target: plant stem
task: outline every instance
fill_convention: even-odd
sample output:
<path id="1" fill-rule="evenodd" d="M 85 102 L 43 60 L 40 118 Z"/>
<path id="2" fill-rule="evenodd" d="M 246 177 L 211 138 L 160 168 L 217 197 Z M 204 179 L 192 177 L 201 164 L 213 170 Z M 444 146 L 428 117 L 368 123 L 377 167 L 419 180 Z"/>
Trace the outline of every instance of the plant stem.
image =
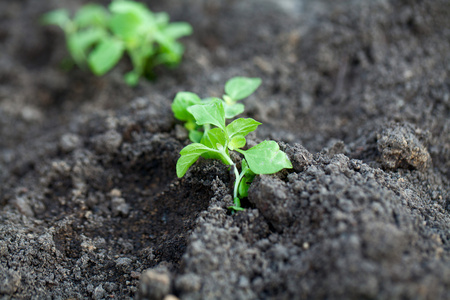
<path id="1" fill-rule="evenodd" d="M 240 202 L 236 203 L 235 199 L 238 198 L 238 192 L 239 184 L 241 180 L 244 175 L 244 173 L 243 171 L 240 175 L 236 165 L 232 160 L 225 150 L 227 148 L 223 147 L 219 152 L 224 159 L 232 166 L 235 176 L 234 190 L 233 193 L 233 201 L 235 205 L 236 206 L 240 207 Z"/>
<path id="2" fill-rule="evenodd" d="M 210 124 L 204 124 L 203 126 L 204 130 L 204 134 L 206 134 L 210 129 Z"/>
<path id="3" fill-rule="evenodd" d="M 240 174 L 239 173 L 235 164 L 233 164 L 234 171 L 235 175 L 235 180 L 233 196 L 233 200 L 238 197 L 238 191 L 239 185 L 241 178 Z"/>

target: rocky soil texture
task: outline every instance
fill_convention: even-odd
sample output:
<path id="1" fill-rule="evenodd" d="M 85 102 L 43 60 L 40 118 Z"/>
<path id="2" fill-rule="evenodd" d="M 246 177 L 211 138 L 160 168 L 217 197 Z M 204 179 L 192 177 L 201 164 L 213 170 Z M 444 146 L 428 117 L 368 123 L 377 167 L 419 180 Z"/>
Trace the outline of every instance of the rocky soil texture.
<path id="1" fill-rule="evenodd" d="M 0 240 L 0 299 L 213 299 L 450 299 L 450 6 L 448 0 L 381 0 L 365 1 L 343 0 L 189 0 L 145 1 L 153 11 L 167 11 L 173 20 L 191 22 L 195 34 L 182 40 L 187 49 L 182 64 L 176 70 L 158 68 L 155 82 L 143 81 L 134 89 L 122 82 L 122 74 L 131 67 L 126 59 L 104 77 L 98 78 L 79 69 L 63 71 L 60 63 L 67 55 L 61 30 L 39 25 L 38 19 L 44 12 L 63 7 L 76 11 L 86 0 L 0 1 Z M 275 139 L 290 158 L 295 168 L 272 175 L 257 176 L 250 189 L 245 212 L 229 214 L 233 176 L 219 161 L 199 160 L 181 180 L 176 177 L 175 166 L 180 150 L 189 143 L 181 124 L 174 119 L 170 105 L 177 91 L 192 91 L 204 97 L 222 95 L 224 83 L 233 76 L 262 77 L 263 85 L 246 101 L 245 115 L 263 123 L 247 143 Z"/>

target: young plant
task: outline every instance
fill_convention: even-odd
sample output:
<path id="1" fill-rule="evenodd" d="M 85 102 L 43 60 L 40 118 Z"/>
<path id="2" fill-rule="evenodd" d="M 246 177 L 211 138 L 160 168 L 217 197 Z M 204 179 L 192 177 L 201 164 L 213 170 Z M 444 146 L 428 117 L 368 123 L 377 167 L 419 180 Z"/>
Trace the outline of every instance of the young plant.
<path id="1" fill-rule="evenodd" d="M 109 11 L 99 4 L 85 4 L 71 20 L 67 10 L 61 9 L 49 12 L 42 17 L 42 23 L 59 26 L 65 32 L 67 47 L 74 62 L 81 68 L 89 67 L 95 75 L 100 76 L 112 69 L 118 62 L 126 51 L 129 56 L 134 69 L 125 75 L 124 79 L 128 85 L 135 86 L 141 76 L 149 76 L 153 68 L 158 65 L 176 66 L 181 60 L 185 48 L 176 39 L 193 33 L 190 24 L 182 22 L 169 23 L 169 16 L 165 13 L 153 13 L 142 3 L 129 0 L 113 0 L 109 6 Z"/>
<path id="2" fill-rule="evenodd" d="M 278 144 L 273 141 L 264 141 L 257 145 L 247 150 L 242 149 L 246 144 L 246 140 L 245 136 L 254 131 L 261 123 L 249 118 L 239 118 L 226 125 L 226 103 L 218 99 L 213 99 L 206 103 L 200 103 L 188 107 L 187 110 L 192 116 L 197 124 L 206 128 L 200 142 L 191 143 L 180 151 L 181 157 L 177 160 L 176 171 L 179 178 L 183 177 L 191 165 L 197 161 L 200 156 L 206 158 L 217 159 L 228 165 L 233 169 L 235 177 L 233 196 L 234 205 L 228 207 L 233 211 L 244 210 L 241 206 L 241 198 L 247 197 L 249 186 L 256 174 L 273 174 L 285 168 L 292 168 L 292 165 L 286 154 L 280 150 Z M 230 155 L 230 151 L 235 151 L 243 155 L 240 173 L 237 165 L 232 159 Z"/>
<path id="3" fill-rule="evenodd" d="M 193 115 L 189 112 L 188 108 L 194 105 L 201 104 L 206 104 L 218 101 L 223 103 L 226 119 L 231 119 L 243 112 L 245 108 L 243 104 L 238 102 L 254 93 L 256 89 L 261 85 L 261 78 L 235 77 L 229 80 L 228 80 L 225 86 L 225 93 L 220 100 L 220 98 L 208 98 L 202 99 L 194 93 L 188 92 L 178 92 L 172 105 L 172 109 L 174 113 L 175 118 L 185 122 L 185 127 L 189 132 L 189 137 L 192 142 L 200 142 L 204 133 L 209 130 L 209 124 L 199 125 L 196 121 Z"/>

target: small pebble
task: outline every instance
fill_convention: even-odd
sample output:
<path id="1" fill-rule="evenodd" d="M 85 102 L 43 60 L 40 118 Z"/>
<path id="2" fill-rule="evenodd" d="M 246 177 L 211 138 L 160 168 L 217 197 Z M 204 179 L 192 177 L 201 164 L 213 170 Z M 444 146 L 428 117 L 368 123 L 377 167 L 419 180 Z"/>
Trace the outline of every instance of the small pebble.
<path id="1" fill-rule="evenodd" d="M 93 299 L 103 299 L 105 294 L 105 290 L 103 288 L 101 284 L 100 285 L 96 287 L 93 293 Z"/>
<path id="2" fill-rule="evenodd" d="M 115 261 L 116 263 L 117 268 L 118 268 L 127 273 L 131 270 L 132 265 L 132 261 L 130 258 L 122 257 L 120 258 L 119 258 Z"/>
<path id="3" fill-rule="evenodd" d="M 82 146 L 82 141 L 78 135 L 69 133 L 63 135 L 60 140 L 60 147 L 62 151 L 67 153 L 72 151 Z"/>
<path id="4" fill-rule="evenodd" d="M 201 289 L 201 278 L 197 275 L 193 273 L 188 273 L 177 277 L 175 281 L 175 283 L 176 289 L 185 293 L 195 292 Z"/>
<path id="5" fill-rule="evenodd" d="M 141 274 L 140 281 L 140 287 L 139 291 L 141 298 L 145 299 L 154 300 L 161 300 L 170 293 L 170 284 L 171 282 L 168 271 L 164 270 L 152 269 L 147 269 Z"/>

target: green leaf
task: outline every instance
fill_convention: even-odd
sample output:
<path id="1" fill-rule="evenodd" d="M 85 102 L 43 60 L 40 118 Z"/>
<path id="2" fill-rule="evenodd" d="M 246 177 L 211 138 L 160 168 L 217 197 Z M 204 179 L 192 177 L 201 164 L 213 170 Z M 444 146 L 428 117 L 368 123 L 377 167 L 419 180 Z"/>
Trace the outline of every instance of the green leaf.
<path id="1" fill-rule="evenodd" d="M 234 206 L 229 206 L 228 209 L 232 211 L 232 213 L 235 211 L 244 211 L 245 209 L 240 206 L 236 205 L 232 205 Z M 238 199 L 237 196 L 236 198 Z"/>
<path id="2" fill-rule="evenodd" d="M 181 60 L 182 56 L 184 52 L 184 47 L 182 44 L 173 41 L 169 39 L 164 38 L 162 39 L 157 39 L 160 44 L 159 53 L 155 59 L 155 65 L 162 64 L 170 66 L 174 66 L 178 65 Z M 155 39 L 158 36 L 162 35 L 155 35 Z"/>
<path id="3" fill-rule="evenodd" d="M 122 42 L 118 40 L 111 38 L 105 38 L 100 42 L 90 54 L 88 58 L 88 62 L 90 67 L 94 74 L 100 76 L 108 72 L 111 68 L 115 66 L 120 59 L 122 55 L 124 50 L 124 46 Z"/>
<path id="4" fill-rule="evenodd" d="M 143 48 L 142 47 L 138 48 L 134 48 L 132 49 L 128 48 L 127 51 L 131 59 L 134 69 L 133 71 L 140 76 L 144 73 L 144 69 L 146 64 L 146 62 L 151 55 L 154 54 L 155 49 L 151 45 L 147 45 L 147 47 Z"/>
<path id="5" fill-rule="evenodd" d="M 219 128 L 214 128 L 209 130 L 208 130 L 204 133 L 202 138 L 200 142 L 204 145 L 210 148 L 216 149 L 217 150 L 219 149 L 218 145 L 220 145 L 224 147 L 226 143 L 226 137 L 223 131 Z M 224 164 L 229 165 L 229 161 L 228 163 L 227 160 L 223 158 L 221 154 L 219 153 L 207 152 L 209 153 L 205 153 L 201 156 L 207 159 L 216 159 L 221 160 Z"/>
<path id="6" fill-rule="evenodd" d="M 264 141 L 259 144 L 253 147 L 246 151 L 239 151 L 244 155 L 247 162 L 250 168 L 254 173 L 259 174 L 272 174 L 277 172 L 285 168 L 292 168 L 292 164 L 285 153 L 279 149 L 279 147 L 277 143 L 273 141 Z"/>
<path id="7" fill-rule="evenodd" d="M 189 133 L 189 138 L 192 142 L 196 143 L 200 143 L 201 140 L 203 136 L 203 132 L 201 132 L 197 130 L 190 130 Z"/>
<path id="8" fill-rule="evenodd" d="M 246 197 L 248 197 L 248 191 L 251 183 L 253 182 L 254 176 L 252 177 L 243 177 L 239 185 L 238 192 L 239 196 L 243 198 Z"/>
<path id="9" fill-rule="evenodd" d="M 205 104 L 218 103 L 222 102 L 223 104 L 223 102 L 220 98 L 214 97 L 210 97 L 202 99 L 202 102 Z"/>
<path id="10" fill-rule="evenodd" d="M 133 87 L 137 85 L 139 81 L 140 75 L 140 74 L 133 70 L 134 71 L 127 72 L 124 76 L 124 80 L 129 86 Z"/>
<path id="11" fill-rule="evenodd" d="M 190 120 L 186 121 L 184 126 L 185 126 L 186 129 L 190 131 L 195 130 L 197 129 L 198 125 L 196 123 L 194 118 L 192 116 L 192 120 Z M 199 140 L 198 142 L 200 142 Z"/>
<path id="12" fill-rule="evenodd" d="M 215 150 L 208 147 L 199 143 L 193 143 L 183 148 L 180 152 L 181 156 L 178 160 L 176 165 L 176 169 L 177 175 L 179 178 L 183 177 L 189 168 L 202 154 L 211 151 L 215 152 L 213 151 Z"/>
<path id="13" fill-rule="evenodd" d="M 241 148 L 245 146 L 246 142 L 246 140 L 244 136 L 240 135 L 235 135 L 230 141 L 228 145 L 228 148 L 231 150 L 233 150 Z"/>
<path id="14" fill-rule="evenodd" d="M 160 13 L 156 13 L 152 14 L 154 15 L 155 22 L 160 28 L 164 28 L 169 22 L 170 19 L 168 14 L 164 12 L 158 12 Z"/>
<path id="15" fill-rule="evenodd" d="M 113 15 L 110 21 L 110 27 L 113 33 L 125 40 L 129 48 L 133 48 L 140 44 L 143 45 L 149 45 L 151 42 L 148 37 L 148 33 L 152 33 L 156 28 L 155 18 L 153 13 L 142 3 L 133 1 L 115 0 L 110 4 L 109 8 Z"/>
<path id="16" fill-rule="evenodd" d="M 261 84 L 261 78 L 235 77 L 226 82 L 225 89 L 226 94 L 234 100 L 237 101 L 245 98 L 252 94 Z"/>
<path id="17" fill-rule="evenodd" d="M 69 14 L 68 10 L 64 9 L 60 9 L 52 11 L 51 11 L 45 14 L 40 18 L 40 22 L 45 25 L 56 25 L 60 27 L 65 31 L 67 31 L 68 24 L 70 24 L 71 23 Z"/>
<path id="18" fill-rule="evenodd" d="M 221 99 L 216 97 L 211 97 L 203 99 L 203 103 L 222 102 L 225 110 L 225 118 L 228 119 L 232 118 L 244 112 L 244 105 L 240 103 L 228 104 L 230 103 L 225 102 Z"/>
<path id="19" fill-rule="evenodd" d="M 68 37 L 67 43 L 68 49 L 72 57 L 77 64 L 81 67 L 86 64 L 86 59 L 87 51 L 95 44 L 105 37 L 106 33 L 105 31 L 99 28 L 91 28 L 71 34 Z"/>
<path id="20" fill-rule="evenodd" d="M 139 29 L 142 25 L 142 21 L 139 16 L 131 12 L 125 13 L 117 14 L 113 15 L 110 20 L 110 27 L 113 33 L 117 36 L 128 42 L 126 43 L 134 44 L 138 43 L 139 33 Z"/>
<path id="21" fill-rule="evenodd" d="M 132 14 L 139 18 L 143 22 L 154 22 L 154 14 L 147 8 L 145 4 L 138 2 L 134 1 L 120 0 L 114 0 L 109 6 L 110 11 L 115 14 Z"/>
<path id="22" fill-rule="evenodd" d="M 225 130 L 225 115 L 223 103 L 219 102 L 215 102 L 208 104 L 200 104 L 192 106 L 187 109 L 194 117 L 198 125 L 211 124 L 216 126 L 224 130 Z"/>
<path id="23" fill-rule="evenodd" d="M 241 182 L 239 183 L 238 192 L 239 196 L 243 198 L 244 197 L 248 197 L 248 190 L 255 177 L 255 173 L 250 170 L 247 163 L 244 158 L 241 164 L 242 173 L 244 174 L 241 179 Z"/>
<path id="24" fill-rule="evenodd" d="M 83 6 L 76 14 L 74 18 L 74 23 L 80 28 L 89 26 L 93 26 L 106 27 L 108 18 L 108 13 L 103 6 L 96 4 L 91 3 Z"/>
<path id="25" fill-rule="evenodd" d="M 193 31 L 193 30 L 190 24 L 183 22 L 174 22 L 166 25 L 168 26 L 161 30 L 163 34 L 163 35 L 167 36 L 172 39 L 175 40 L 184 36 L 191 35 Z"/>
<path id="26" fill-rule="evenodd" d="M 173 40 L 167 36 L 161 31 L 160 32 L 159 30 L 154 32 L 153 37 L 157 43 L 161 44 L 160 45 L 165 47 L 166 52 L 170 52 L 170 48 L 168 51 L 167 47 L 168 48 L 171 46 L 169 45 L 174 43 L 174 40 Z"/>
<path id="27" fill-rule="evenodd" d="M 234 118 L 236 116 L 244 112 L 245 108 L 243 104 L 241 103 L 236 103 L 231 105 L 227 103 L 224 103 L 225 113 L 225 117 L 228 119 Z"/>
<path id="28" fill-rule="evenodd" d="M 229 206 L 228 209 L 232 210 L 232 213 L 236 211 L 244 211 L 245 209 L 241 207 L 241 203 L 239 198 L 237 197 L 235 197 L 233 201 L 234 203 L 234 205 L 233 206 Z"/>
<path id="29" fill-rule="evenodd" d="M 175 117 L 179 120 L 184 121 L 193 120 L 194 118 L 192 114 L 187 110 L 187 108 L 201 103 L 202 102 L 200 98 L 194 93 L 188 92 L 178 92 L 175 97 L 171 107 Z"/>
<path id="30" fill-rule="evenodd" d="M 228 135 L 230 139 L 237 135 L 241 135 L 245 137 L 245 136 L 251 132 L 255 131 L 260 124 L 261 126 L 261 123 L 254 120 L 255 119 L 247 118 L 239 118 L 230 123 L 226 128 L 227 135 Z"/>
<path id="31" fill-rule="evenodd" d="M 226 143 L 226 137 L 223 131 L 219 128 L 214 128 L 205 132 L 202 138 L 201 143 L 206 146 L 214 149 L 218 149 L 217 144 L 224 146 Z"/>

